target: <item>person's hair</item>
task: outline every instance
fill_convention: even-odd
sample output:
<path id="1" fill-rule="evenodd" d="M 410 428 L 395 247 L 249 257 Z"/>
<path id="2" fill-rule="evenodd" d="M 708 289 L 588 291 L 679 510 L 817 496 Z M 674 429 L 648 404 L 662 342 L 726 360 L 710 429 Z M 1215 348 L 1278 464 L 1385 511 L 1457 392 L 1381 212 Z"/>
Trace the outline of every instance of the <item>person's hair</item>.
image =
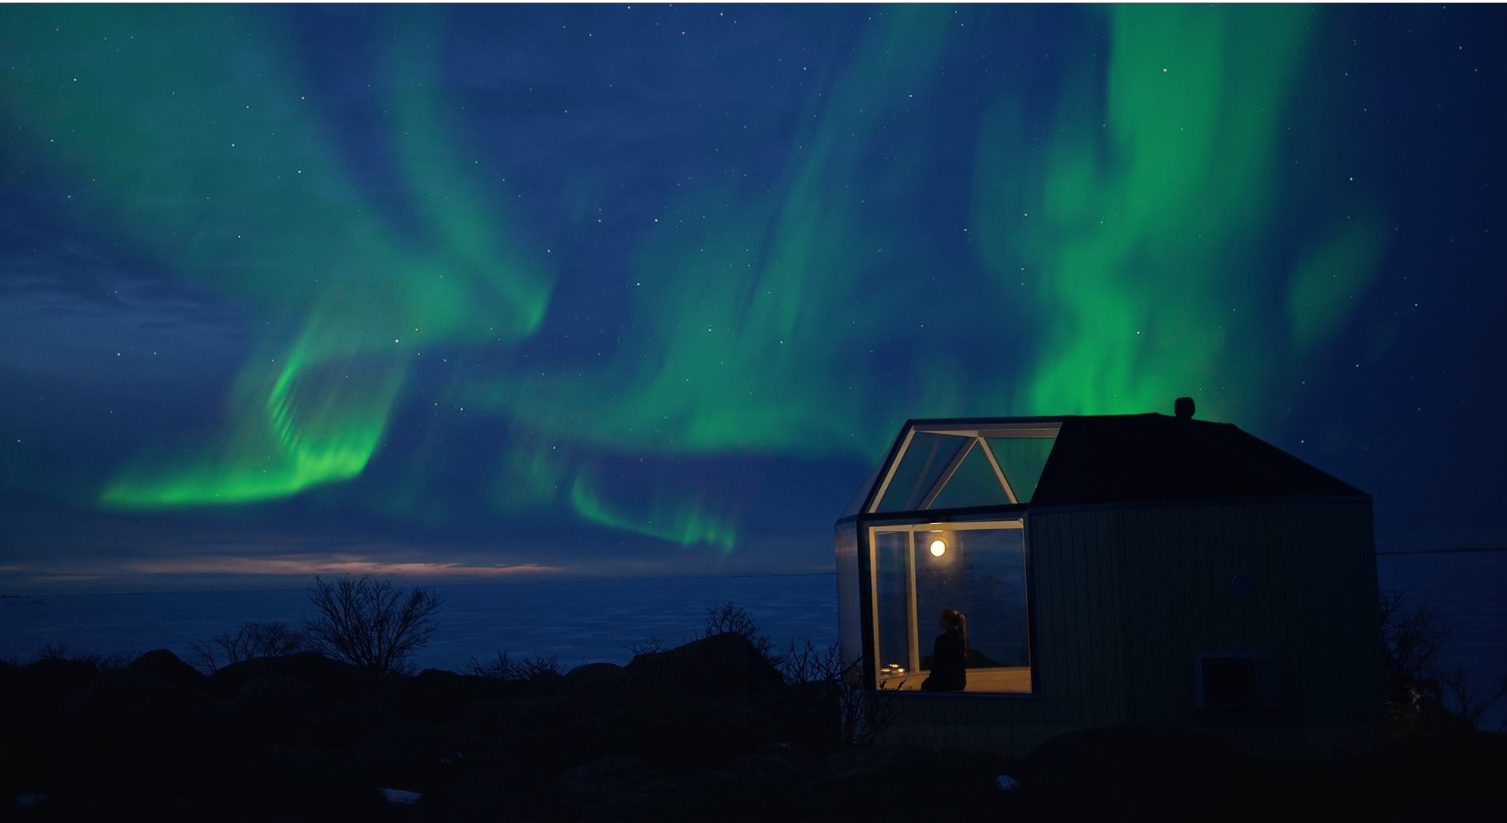
<path id="1" fill-rule="evenodd" d="M 969 649 L 966 616 L 957 609 L 949 608 L 942 611 L 941 621 L 949 630 L 955 628 L 959 630 L 961 637 L 965 660 Z"/>

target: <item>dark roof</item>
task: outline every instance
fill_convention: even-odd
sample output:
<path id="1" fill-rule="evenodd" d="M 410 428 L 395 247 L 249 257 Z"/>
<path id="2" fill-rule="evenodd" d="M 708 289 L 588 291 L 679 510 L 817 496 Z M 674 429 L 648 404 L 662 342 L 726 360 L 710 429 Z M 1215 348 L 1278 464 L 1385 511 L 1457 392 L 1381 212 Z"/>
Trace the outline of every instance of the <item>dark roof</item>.
<path id="1" fill-rule="evenodd" d="M 1363 492 L 1230 424 L 1175 418 L 1153 413 L 1137 415 L 1064 417 L 1055 444 L 1046 463 L 1031 502 L 1033 506 L 1080 505 L 1112 502 L 1303 495 L 1368 497 Z"/>

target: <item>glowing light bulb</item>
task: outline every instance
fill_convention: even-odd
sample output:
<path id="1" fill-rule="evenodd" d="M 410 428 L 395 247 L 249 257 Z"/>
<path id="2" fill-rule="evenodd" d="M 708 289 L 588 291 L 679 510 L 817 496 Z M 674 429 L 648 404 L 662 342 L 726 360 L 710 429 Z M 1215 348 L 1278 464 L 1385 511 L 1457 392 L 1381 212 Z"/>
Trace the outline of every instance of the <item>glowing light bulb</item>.
<path id="1" fill-rule="evenodd" d="M 930 553 L 935 557 L 940 557 L 944 555 L 947 547 L 944 541 L 940 539 L 935 539 L 930 545 Z"/>

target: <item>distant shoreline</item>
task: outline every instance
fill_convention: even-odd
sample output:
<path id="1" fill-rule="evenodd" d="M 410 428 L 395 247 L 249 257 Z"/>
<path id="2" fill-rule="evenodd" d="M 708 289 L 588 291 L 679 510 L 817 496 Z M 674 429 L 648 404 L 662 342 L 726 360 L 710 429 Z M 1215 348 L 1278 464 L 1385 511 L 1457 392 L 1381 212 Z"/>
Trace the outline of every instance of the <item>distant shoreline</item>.
<path id="1" fill-rule="evenodd" d="M 508 579 L 427 578 L 399 576 L 395 578 L 408 585 L 437 586 L 468 586 L 555 583 L 614 582 L 695 579 L 732 579 L 825 576 L 835 575 L 835 568 L 755 573 L 662 574 L 643 576 L 548 576 Z M 283 581 L 263 586 L 254 583 L 244 587 L 212 585 L 201 588 L 193 587 L 154 589 L 44 589 L 0 594 L 0 599 L 14 599 L 38 597 L 79 597 L 187 594 L 201 594 L 221 592 L 273 592 L 305 590 L 307 578 L 294 578 L 301 582 Z M 1394 557 L 1431 555 L 1507 553 L 1507 546 L 1455 547 L 1428 549 L 1376 551 L 1376 557 Z"/>
<path id="2" fill-rule="evenodd" d="M 835 569 L 759 573 L 659 575 L 638 577 L 626 576 L 583 577 L 564 576 L 536 577 L 525 579 L 437 579 L 394 575 L 394 579 L 408 585 L 434 586 L 467 586 L 554 583 L 612 582 L 699 579 L 735 579 L 824 576 L 835 576 Z M 297 584 L 241 587 L 152 589 L 134 590 L 106 589 L 96 590 L 84 589 L 66 590 L 58 589 L 0 594 L 0 599 L 40 597 L 111 596 L 126 596 L 180 594 L 243 593 L 297 591 L 308 590 L 305 582 Z M 312 576 L 298 580 L 312 580 Z"/>
<path id="3" fill-rule="evenodd" d="M 1435 554 L 1507 552 L 1507 547 L 1459 547 L 1451 548 L 1399 551 L 1378 551 L 1376 556 L 1426 555 Z"/>

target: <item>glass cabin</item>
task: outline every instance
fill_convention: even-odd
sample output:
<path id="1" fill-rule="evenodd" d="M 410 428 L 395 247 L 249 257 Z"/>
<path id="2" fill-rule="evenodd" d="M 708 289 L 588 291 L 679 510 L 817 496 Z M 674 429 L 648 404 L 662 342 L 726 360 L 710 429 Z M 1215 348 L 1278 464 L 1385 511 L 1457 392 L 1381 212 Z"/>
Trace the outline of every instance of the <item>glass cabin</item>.
<path id="1" fill-rule="evenodd" d="M 920 690 L 930 672 L 935 638 L 943 632 L 939 619 L 944 609 L 956 609 L 966 616 L 968 647 L 966 692 L 1029 694 L 1033 692 L 1027 510 L 1062 423 L 1060 419 L 909 421 L 887 456 L 847 508 L 836 527 L 842 653 L 848 661 L 862 661 L 861 676 L 870 688 Z"/>

